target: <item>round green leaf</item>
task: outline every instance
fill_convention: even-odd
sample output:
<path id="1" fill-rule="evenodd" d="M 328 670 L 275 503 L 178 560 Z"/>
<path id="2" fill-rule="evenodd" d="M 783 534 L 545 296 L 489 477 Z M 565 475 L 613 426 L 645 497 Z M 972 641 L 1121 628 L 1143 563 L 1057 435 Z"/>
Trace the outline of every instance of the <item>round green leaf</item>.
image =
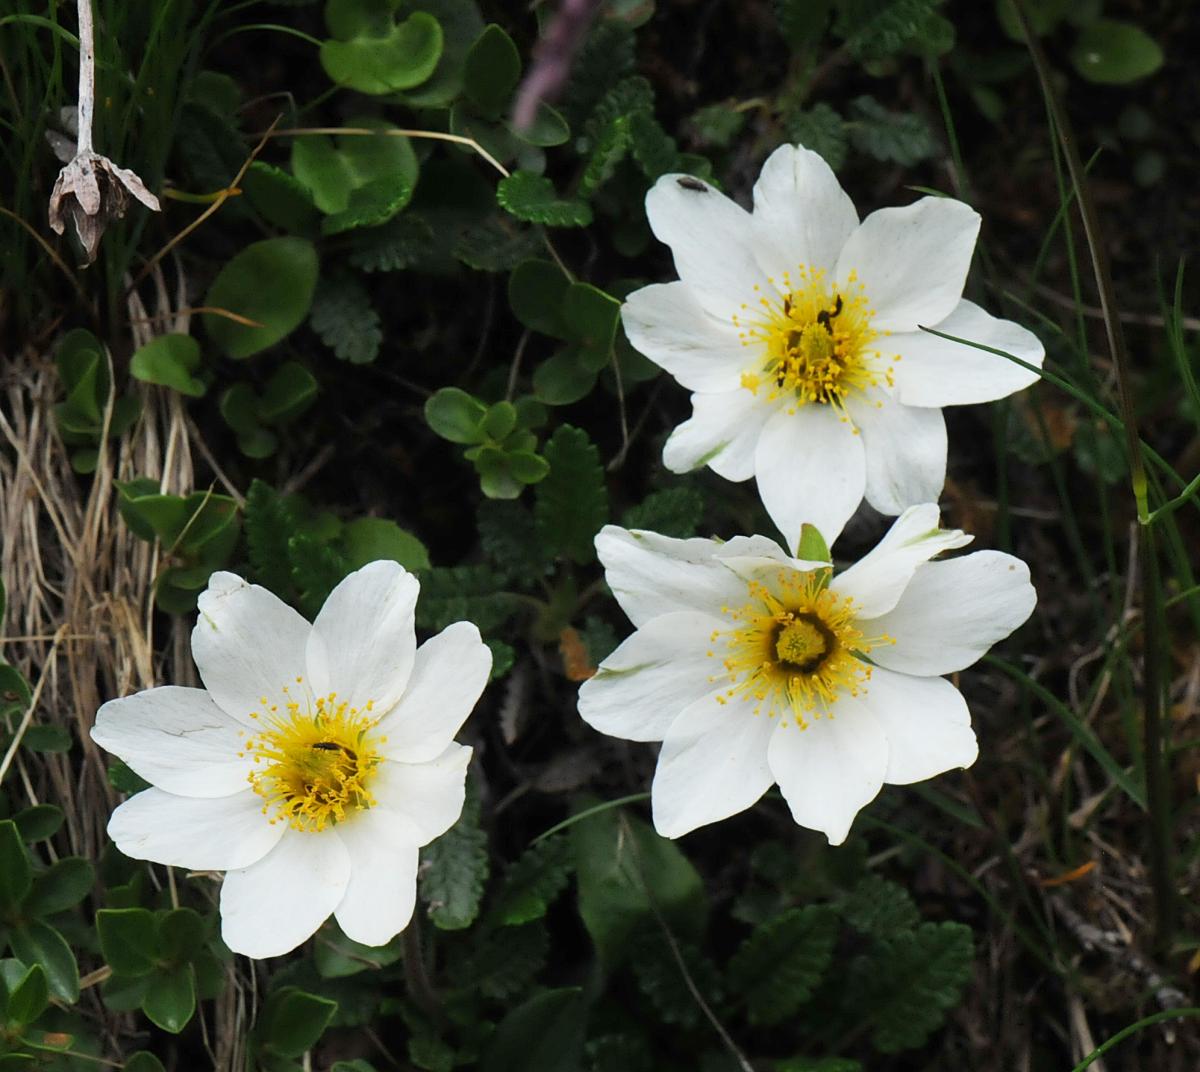
<path id="1" fill-rule="evenodd" d="M 400 24 L 356 26 L 357 32 L 349 40 L 326 40 L 320 47 L 320 60 L 327 74 L 335 83 L 369 94 L 378 95 L 413 88 L 424 82 L 433 74 L 443 51 L 442 28 L 436 18 L 424 12 L 415 12 Z M 347 27 L 339 22 L 339 30 Z"/>
<path id="2" fill-rule="evenodd" d="M 427 401 L 424 408 L 426 420 L 432 430 L 441 437 L 455 443 L 472 444 L 482 442 L 485 437 L 480 425 L 487 412 L 486 407 L 472 396 L 458 388 L 446 387 L 435 392 Z"/>
<path id="3" fill-rule="evenodd" d="M 1136 25 L 1114 19 L 1099 19 L 1082 29 L 1070 54 L 1071 61 L 1080 75 L 1093 82 L 1108 84 L 1123 84 L 1148 76 L 1159 69 L 1163 62 L 1163 53 L 1158 43 Z"/>
<path id="4" fill-rule="evenodd" d="M 191 397 L 199 397 L 205 393 L 206 386 L 202 380 L 192 375 L 201 365 L 201 353 L 199 343 L 192 336 L 172 333 L 157 337 L 135 352 L 130 361 L 130 372 L 137 380 L 171 388 Z"/>
<path id="5" fill-rule="evenodd" d="M 511 38 L 500 26 L 491 23 L 483 32 L 471 47 L 466 57 L 463 74 L 463 87 L 465 95 L 482 114 L 489 117 L 497 117 L 508 102 L 520 78 L 522 65 L 519 54 Z"/>
<path id="6" fill-rule="evenodd" d="M 393 560 L 410 570 L 428 569 L 431 565 L 427 549 L 418 538 L 389 519 L 367 517 L 351 522 L 345 526 L 340 537 L 343 553 L 351 569 L 357 569 L 375 560 Z"/>
<path id="7" fill-rule="evenodd" d="M 216 314 L 204 314 L 207 331 L 214 342 L 231 358 L 245 359 L 277 343 L 303 322 L 310 308 L 318 274 L 317 252 L 310 241 L 293 237 L 283 237 L 256 242 L 242 250 L 221 270 L 208 292 L 206 304 L 254 321 L 258 326 L 252 327 Z"/>
<path id="8" fill-rule="evenodd" d="M 562 271 L 548 260 L 530 259 L 519 264 L 509 277 L 508 296 L 513 313 L 524 326 L 539 333 L 559 338 L 568 338 L 562 319 L 563 301 L 570 284 Z"/>
<path id="9" fill-rule="evenodd" d="M 541 175 L 519 170 L 501 180 L 497 188 L 497 202 L 516 218 L 529 222 L 560 227 L 583 227 L 592 222 L 592 209 L 586 202 L 573 199 L 559 199 L 550 180 Z"/>
<path id="10" fill-rule="evenodd" d="M 537 368 L 533 375 L 533 385 L 538 399 L 549 405 L 566 405 L 584 398 L 594 387 L 598 373 L 583 360 L 580 351 L 574 346 L 548 359 Z"/>
<path id="11" fill-rule="evenodd" d="M 318 216 L 312 194 L 302 182 L 289 172 L 261 161 L 253 161 L 244 175 L 241 186 L 249 202 L 266 221 L 288 232 L 305 232 Z"/>

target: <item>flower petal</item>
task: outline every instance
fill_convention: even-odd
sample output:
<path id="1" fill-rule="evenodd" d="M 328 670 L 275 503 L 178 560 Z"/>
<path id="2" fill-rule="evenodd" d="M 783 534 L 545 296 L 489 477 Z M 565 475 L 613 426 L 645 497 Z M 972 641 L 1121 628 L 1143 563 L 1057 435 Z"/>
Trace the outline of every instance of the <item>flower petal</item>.
<path id="1" fill-rule="evenodd" d="M 414 610 L 420 586 L 416 579 L 394 560 L 374 561 L 347 576 L 331 592 L 313 624 L 307 644 L 306 659 L 311 687 L 318 697 L 333 693 L 352 708 L 365 709 L 369 701 L 380 716 L 391 709 L 403 694 L 412 670 L 416 648 Z"/>
<path id="2" fill-rule="evenodd" d="M 309 938 L 339 905 L 345 895 L 350 878 L 351 858 L 338 833 L 331 830 L 314 834 L 288 829 L 273 850 L 250 867 L 227 871 L 219 897 L 223 940 L 232 951 L 257 959 L 288 953 Z"/>
<path id="3" fill-rule="evenodd" d="M 492 651 L 482 642 L 477 626 L 468 622 L 456 622 L 419 646 L 406 691 L 398 704 L 379 723 L 380 730 L 389 738 L 383 749 L 388 758 L 405 763 L 424 763 L 435 759 L 444 753 L 473 709 L 488 681 L 492 664 Z"/>
<path id="4" fill-rule="evenodd" d="M 888 741 L 888 760 L 884 781 L 889 784 L 903 785 L 924 780 L 952 769 L 969 767 L 978 756 L 978 747 L 965 700 L 951 683 L 940 677 L 917 677 L 896 673 L 877 667 L 860 698 L 883 729 Z"/>
<path id="5" fill-rule="evenodd" d="M 972 665 L 993 645 L 1024 623 L 1033 611 L 1037 599 L 1026 563 L 1002 552 L 986 550 L 943 562 L 932 562 L 919 566 L 894 609 L 871 624 L 895 640 L 894 644 L 873 649 L 871 657 L 877 664 L 908 674 L 936 676 L 958 671 Z"/>
<path id="6" fill-rule="evenodd" d="M 810 719 L 806 729 L 798 729 L 794 723 L 776 725 L 768 747 L 768 763 L 795 820 L 800 826 L 824 832 L 832 846 L 843 843 L 859 810 L 876 797 L 883 783 L 888 761 L 888 742 L 883 730 L 861 698 L 842 693 L 833 705 L 833 715 Z"/>
<path id="7" fill-rule="evenodd" d="M 834 592 L 855 602 L 857 617 L 864 619 L 873 619 L 885 614 L 896 606 L 918 567 L 943 551 L 964 546 L 974 538 L 958 530 L 939 529 L 940 511 L 935 503 L 925 503 L 905 510 L 877 545 L 868 554 L 834 578 L 830 586 Z"/>
<path id="8" fill-rule="evenodd" d="M 412 828 L 414 844 L 424 845 L 447 831 L 460 818 L 465 798 L 465 778 L 473 749 L 452 742 L 442 754 L 429 762 L 419 763 L 382 762 L 370 787 L 377 799 L 377 809 L 401 818 Z"/>
<path id="9" fill-rule="evenodd" d="M 827 545 L 832 545 L 863 499 L 866 477 L 863 442 L 852 426 L 827 405 L 813 404 L 798 407 L 796 411 L 779 410 L 764 428 L 755 453 L 755 470 L 760 496 L 773 521 L 783 534 L 788 550 L 796 551 L 803 523 L 812 524 L 819 530 Z"/>
<path id="10" fill-rule="evenodd" d="M 595 538 L 597 554 L 606 571 L 606 581 L 618 602 L 635 626 L 642 626 L 659 615 L 686 610 L 709 615 L 719 614 L 721 606 L 735 599 L 744 603 L 745 583 L 715 558 L 721 546 L 716 540 L 701 538 L 678 539 L 643 530 L 629 530 L 607 524 Z"/>
<path id="11" fill-rule="evenodd" d="M 751 215 L 709 184 L 688 176 L 669 174 L 661 177 L 646 196 L 646 212 L 653 234 L 671 248 L 677 272 L 702 305 L 719 318 L 730 317 L 752 292 L 753 285 L 769 286 L 752 253 Z"/>
<path id="12" fill-rule="evenodd" d="M 838 260 L 837 279 L 844 285 L 855 272 L 874 311 L 872 327 L 878 331 L 913 332 L 921 325 L 936 325 L 950 315 L 961 298 L 980 223 L 979 214 L 963 203 L 950 198 L 926 197 L 909 206 L 881 209 L 869 215 L 848 239 Z"/>
<path id="13" fill-rule="evenodd" d="M 663 463 L 671 472 L 682 473 L 707 465 L 724 478 L 735 482 L 749 479 L 754 473 L 754 452 L 763 427 L 776 410 L 763 399 L 742 387 L 732 391 L 709 394 L 692 394 L 693 416 L 673 430 L 664 447 Z"/>
<path id="14" fill-rule="evenodd" d="M 221 870 L 246 867 L 259 860 L 272 850 L 283 834 L 285 827 L 282 823 L 271 824 L 262 811 L 263 800 L 250 789 L 218 798 L 202 798 L 177 796 L 156 788 L 149 788 L 131 797 L 115 809 L 108 823 L 108 834 L 125 856 L 196 870 Z"/>
<path id="15" fill-rule="evenodd" d="M 224 713 L 204 690 L 166 685 L 107 702 L 99 710 L 90 736 L 99 745 L 128 764 L 138 775 L 169 793 L 194 797 L 222 797 L 245 790 L 252 762 L 240 754 L 246 741 L 242 724 Z"/>
<path id="16" fill-rule="evenodd" d="M 694 298 L 686 283 L 677 281 L 644 287 L 630 294 L 621 308 L 622 323 L 630 343 L 645 356 L 672 375 L 680 384 L 693 391 L 724 392 L 739 389 L 742 372 L 747 363 L 744 348 L 732 321 L 719 319 L 706 311 Z"/>
<path id="17" fill-rule="evenodd" d="M 677 838 L 701 826 L 733 816 L 753 805 L 774 782 L 767 760 L 767 750 L 775 723 L 765 715 L 754 713 L 754 704 L 738 697 L 720 703 L 721 691 L 710 693 L 686 707 L 671 723 L 660 752 L 652 787 L 652 807 L 655 829 L 664 837 Z"/>
<path id="18" fill-rule="evenodd" d="M 905 405 L 934 407 L 985 402 L 1003 398 L 1036 382 L 1038 375 L 1003 357 L 924 332 L 893 334 L 886 345 L 901 357 L 892 368 L 897 396 Z M 974 303 L 962 299 L 945 320 L 927 325 L 941 332 L 1007 352 L 1039 368 L 1043 365 L 1045 353 L 1042 343 L 1034 334 L 1014 322 L 993 317 Z"/>
<path id="19" fill-rule="evenodd" d="M 638 741 L 662 741 L 675 717 L 686 707 L 714 690 L 713 676 L 724 672 L 713 652 L 713 633 L 725 626 L 716 616 L 687 611 L 663 614 L 646 622 L 602 662 L 598 672 L 581 686 L 578 699 L 579 714 L 590 726 L 609 736 Z"/>
<path id="20" fill-rule="evenodd" d="M 850 411 L 862 434 L 866 463 L 866 481 L 865 498 L 877 510 L 884 514 L 896 516 L 912 505 L 937 501 L 943 489 L 947 460 L 947 439 L 944 419 L 940 409 L 903 406 L 892 397 L 879 398 L 880 406 L 855 402 Z"/>
<path id="21" fill-rule="evenodd" d="M 305 619 L 268 590 L 227 572 L 216 572 L 198 600 L 199 615 L 191 636 L 192 654 L 202 680 L 213 700 L 229 715 L 248 727 L 258 728 L 250 713 L 263 709 L 263 696 L 271 703 L 286 704 L 285 687 L 296 697 L 308 697 L 304 651 L 311 627 Z"/>
<path id="22" fill-rule="evenodd" d="M 759 263 L 769 275 L 776 276 L 802 265 L 820 270 L 831 276 L 835 269 L 840 251 L 859 221 L 854 205 L 823 158 L 817 153 L 798 145 L 784 145 L 775 150 L 764 164 L 753 191 L 754 205 L 752 226 Z"/>
<path id="23" fill-rule="evenodd" d="M 371 809 L 343 827 L 339 827 L 339 833 L 350 855 L 351 867 L 350 880 L 335 915 L 340 928 L 351 940 L 370 946 L 384 945 L 409 924 L 415 907 L 419 855 L 416 835 L 405 823 L 379 809 Z"/>

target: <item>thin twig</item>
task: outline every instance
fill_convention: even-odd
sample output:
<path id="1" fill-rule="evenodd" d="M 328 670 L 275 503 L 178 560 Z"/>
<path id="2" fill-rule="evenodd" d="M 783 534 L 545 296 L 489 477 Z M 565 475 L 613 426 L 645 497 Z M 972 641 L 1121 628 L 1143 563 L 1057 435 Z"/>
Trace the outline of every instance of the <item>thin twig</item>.
<path id="1" fill-rule="evenodd" d="M 68 631 L 68 626 L 64 623 L 55 634 L 54 639 L 45 661 L 43 668 L 21 721 L 0 764 L 0 783 L 2 783 L 24 736 L 30 725 L 48 677 L 57 648 Z"/>

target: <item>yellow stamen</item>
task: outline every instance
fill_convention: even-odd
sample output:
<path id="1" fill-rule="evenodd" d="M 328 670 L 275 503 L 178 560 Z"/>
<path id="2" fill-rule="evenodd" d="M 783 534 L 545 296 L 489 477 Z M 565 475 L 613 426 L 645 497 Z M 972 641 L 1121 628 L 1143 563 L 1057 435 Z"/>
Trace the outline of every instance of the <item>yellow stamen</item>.
<path id="1" fill-rule="evenodd" d="M 787 726 L 789 714 L 800 729 L 808 727 L 807 717 L 832 717 L 834 704 L 843 692 L 855 696 L 864 692 L 873 668 L 862 657 L 877 645 L 895 642 L 887 636 L 866 637 L 857 624 L 853 600 L 836 595 L 825 583 L 825 570 L 801 572 L 783 566 L 766 578 L 748 582 L 748 602 L 739 608 L 721 608 L 732 621 L 731 629 L 715 632 L 709 656 L 720 657 L 725 671 L 713 680 L 727 679 L 730 687 L 717 699 L 723 703 L 738 695 L 753 699 L 755 713 L 781 718 Z"/>
<path id="2" fill-rule="evenodd" d="M 355 811 L 372 807 L 376 801 L 369 788 L 382 757 L 378 749 L 387 740 L 374 733 L 376 720 L 370 713 L 374 703 L 369 701 L 361 711 L 331 694 L 303 704 L 291 699 L 282 715 L 274 708 L 251 715 L 261 724 L 261 732 L 247 742 L 244 754 L 252 757 L 255 765 L 248 778 L 255 792 L 264 799 L 262 810 L 272 824 L 282 820 L 298 831 L 317 832 L 344 820 Z"/>
<path id="3" fill-rule="evenodd" d="M 800 265 L 795 274 L 785 272 L 780 280 L 770 279 L 775 291 L 767 296 L 756 286 L 756 308 L 744 304 L 733 319 L 743 346 L 754 352 L 755 364 L 742 375 L 741 385 L 755 394 L 765 386 L 767 401 L 782 399 L 794 410 L 801 405 L 816 404 L 832 405 L 846 420 L 845 398 L 894 381 L 892 364 L 899 355 L 885 355 L 873 345 L 884 334 L 871 327 L 873 312 L 854 272 L 842 287 L 830 286 L 821 270 Z"/>

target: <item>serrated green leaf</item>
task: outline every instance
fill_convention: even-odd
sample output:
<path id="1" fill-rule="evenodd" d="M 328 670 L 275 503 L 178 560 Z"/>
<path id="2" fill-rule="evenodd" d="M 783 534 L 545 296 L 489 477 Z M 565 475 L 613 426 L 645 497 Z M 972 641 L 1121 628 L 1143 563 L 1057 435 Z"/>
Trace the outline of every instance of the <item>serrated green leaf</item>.
<path id="1" fill-rule="evenodd" d="M 430 255 L 435 245 L 434 233 L 428 222 L 409 211 L 380 226 L 362 229 L 354 232 L 348 258 L 352 265 L 366 272 L 387 272 L 403 270 L 412 266 Z"/>
<path id="2" fill-rule="evenodd" d="M 629 117 L 630 144 L 634 158 L 647 178 L 654 181 L 664 174 L 680 167 L 680 155 L 676 143 L 649 112 L 637 112 Z"/>
<path id="3" fill-rule="evenodd" d="M 557 227 L 583 227 L 592 223 L 592 210 L 586 202 L 573 199 L 560 199 L 549 179 L 524 170 L 519 170 L 501 180 L 497 188 L 497 201 L 506 211 L 523 221 Z"/>
<path id="4" fill-rule="evenodd" d="M 579 192 L 585 196 L 590 196 L 610 179 L 629 152 L 631 141 L 628 116 L 617 116 L 592 143 L 591 152 L 579 184 Z"/>
<path id="5" fill-rule="evenodd" d="M 907 50 L 926 56 L 940 55 L 950 50 L 954 41 L 954 27 L 936 11 L 942 0 L 838 0 L 838 13 L 833 30 L 844 39 L 847 51 L 856 59 L 864 61 L 880 60 Z"/>
<path id="6" fill-rule="evenodd" d="M 288 555 L 291 566 L 293 583 L 299 591 L 299 608 L 310 620 L 314 619 L 331 591 L 349 572 L 345 559 L 335 548 L 306 533 L 301 532 L 291 535 L 288 544 Z"/>
<path id="7" fill-rule="evenodd" d="M 820 102 L 811 109 L 795 113 L 787 119 L 787 130 L 789 139 L 819 154 L 833 170 L 838 171 L 845 161 L 848 149 L 848 137 L 845 121 L 834 109 L 824 102 Z"/>
<path id="8" fill-rule="evenodd" d="M 829 965 L 837 935 L 837 915 L 829 906 L 817 905 L 793 909 L 756 928 L 731 960 L 728 971 L 729 989 L 745 997 L 751 1021 L 757 1024 L 773 1024 L 791 1016 L 809 997 Z"/>
<path id="9" fill-rule="evenodd" d="M 483 1056 L 480 1067 L 481 1072 L 574 1072 L 578 1069 L 584 1040 L 585 1008 L 581 992 L 577 987 L 547 991 L 532 998 L 512 1011 L 500 1022 Z"/>
<path id="10" fill-rule="evenodd" d="M 971 928 L 954 922 L 928 923 L 877 942 L 874 950 L 857 958 L 850 968 L 850 986 L 861 1009 L 869 1010 L 873 1044 L 881 1053 L 894 1053 L 920 1046 L 943 1021 L 947 1011 L 957 1005 L 971 973 L 974 952 Z"/>
<path id="11" fill-rule="evenodd" d="M 255 479 L 248 490 L 243 512 L 247 551 L 251 567 L 251 578 L 285 600 L 292 591 L 292 580 L 288 554 L 288 540 L 296 525 L 296 520 L 283 497 L 263 481 Z"/>
<path id="12" fill-rule="evenodd" d="M 564 835 L 549 838 L 527 849 L 508 870 L 488 918 L 504 926 L 523 924 L 543 917 L 551 904 L 565 888 L 573 865 L 572 850 L 568 839 Z"/>
<path id="13" fill-rule="evenodd" d="M 695 535 L 704 509 L 704 497 L 695 487 L 684 485 L 663 489 L 652 493 L 641 503 L 627 510 L 621 521 L 625 528 L 650 530 L 662 535 L 678 538 L 687 538 Z"/>
<path id="14" fill-rule="evenodd" d="M 459 930 L 470 926 L 477 917 L 489 869 L 486 834 L 480 826 L 480 805 L 478 789 L 473 778 L 468 778 L 466 800 L 460 817 L 452 828 L 421 850 L 420 893 L 427 906 L 428 915 L 438 928 L 446 930 Z"/>
<path id="15" fill-rule="evenodd" d="M 860 96 L 851 103 L 852 119 L 847 125 L 852 142 L 858 150 L 879 160 L 893 162 L 909 167 L 935 155 L 938 149 L 937 142 L 927 121 L 916 113 L 891 113 L 872 97 Z"/>
<path id="16" fill-rule="evenodd" d="M 455 973 L 469 988 L 497 1001 L 508 1001 L 531 985 L 535 977 L 545 964 L 550 943 L 547 930 L 541 923 L 533 922 L 518 926 L 506 926 L 483 932 L 477 944 Z"/>
<path id="17" fill-rule="evenodd" d="M 453 256 L 469 267 L 482 271 L 493 272 L 510 271 L 537 251 L 541 244 L 535 229 L 519 227 L 506 217 L 496 215 L 480 223 L 465 227 L 456 238 L 453 248 Z"/>
<path id="18" fill-rule="evenodd" d="M 868 875 L 857 883 L 840 905 L 840 911 L 845 921 L 860 932 L 878 938 L 886 938 L 898 933 L 914 929 L 920 921 L 920 915 L 915 903 L 903 887 L 875 875 Z"/>
<path id="19" fill-rule="evenodd" d="M 380 318 L 365 287 L 356 277 L 348 273 L 342 273 L 327 279 L 322 279 L 316 290 L 310 314 L 310 325 L 338 359 L 355 364 L 371 363 L 378 356 L 383 337 Z"/>
<path id="20" fill-rule="evenodd" d="M 310 308 L 318 274 L 318 262 L 315 247 L 303 238 L 285 237 L 264 240 L 247 246 L 223 267 L 208 292 L 205 302 L 207 306 L 228 311 L 259 325 L 253 327 L 216 314 L 203 314 L 208 335 L 230 358 L 247 358 L 277 343 L 302 323 Z"/>
<path id="21" fill-rule="evenodd" d="M 598 450 L 583 430 L 563 424 L 545 446 L 544 453 L 551 472 L 536 487 L 535 520 L 542 544 L 551 555 L 561 555 L 583 565 L 595 558 L 593 539 L 608 518 L 608 496 Z"/>
<path id="22" fill-rule="evenodd" d="M 477 514 L 477 528 L 484 553 L 505 579 L 519 579 L 528 583 L 546 572 L 548 562 L 541 550 L 532 513 L 524 506 L 516 502 L 487 500 L 480 503 Z"/>
<path id="23" fill-rule="evenodd" d="M 634 973 L 641 991 L 657 1011 L 662 1022 L 690 1030 L 700 1022 L 701 1010 L 684 976 L 683 971 L 661 928 L 647 926 L 632 940 Z M 692 981 L 707 1004 L 718 1005 L 721 999 L 720 977 L 716 968 L 694 943 L 676 941 L 675 946 Z"/>
<path id="24" fill-rule="evenodd" d="M 437 632 L 454 622 L 462 620 L 472 621 L 485 633 L 497 628 L 509 619 L 520 607 L 513 594 L 503 591 L 503 582 L 490 567 L 483 565 L 467 565 L 447 568 L 435 567 L 420 573 L 421 595 L 416 612 L 418 627 Z"/>

